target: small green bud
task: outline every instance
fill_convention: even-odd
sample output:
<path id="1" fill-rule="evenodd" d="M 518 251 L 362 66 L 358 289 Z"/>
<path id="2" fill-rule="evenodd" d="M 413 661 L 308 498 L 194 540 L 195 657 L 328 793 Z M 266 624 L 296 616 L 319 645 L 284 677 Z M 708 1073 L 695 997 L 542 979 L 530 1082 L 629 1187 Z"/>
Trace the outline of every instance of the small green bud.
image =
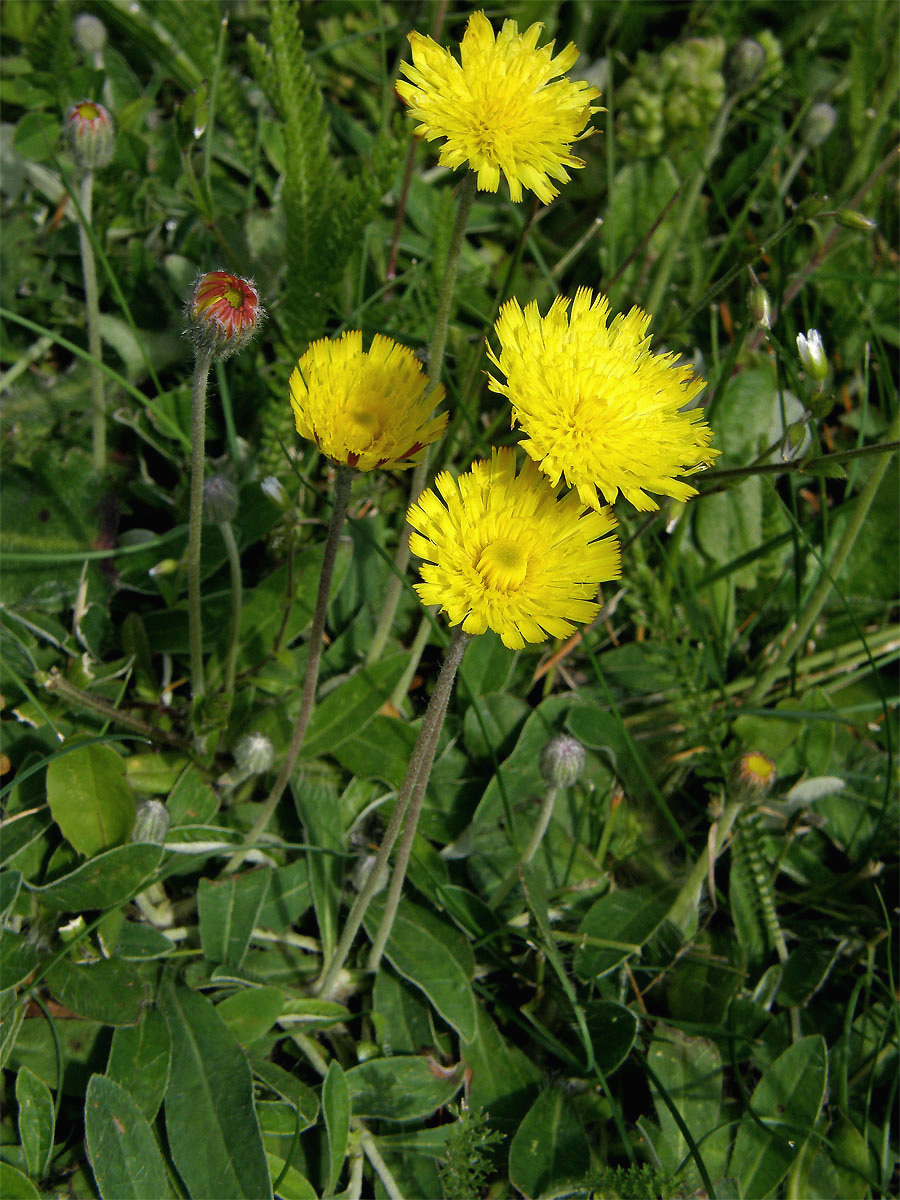
<path id="1" fill-rule="evenodd" d="M 172 558 L 168 558 L 162 560 L 153 567 L 149 569 L 148 574 L 153 578 L 162 577 L 173 574 L 178 571 L 179 567 L 178 561 Z"/>
<path id="2" fill-rule="evenodd" d="M 822 144 L 830 135 L 836 122 L 837 115 L 833 107 L 826 102 L 818 102 L 810 107 L 802 124 L 800 133 L 803 141 L 808 147 L 816 147 Z"/>
<path id="3" fill-rule="evenodd" d="M 756 284 L 749 293 L 748 304 L 751 316 L 758 327 L 771 330 L 771 305 L 768 293 L 760 284 Z"/>
<path id="4" fill-rule="evenodd" d="M 81 13 L 74 20 L 74 38 L 76 43 L 86 54 L 95 55 L 103 50 L 107 41 L 107 31 L 103 22 L 94 15 L 87 13 Z"/>
<path id="5" fill-rule="evenodd" d="M 235 761 L 240 771 L 247 775 L 263 774 L 270 768 L 274 759 L 274 748 L 270 739 L 258 732 L 254 732 L 242 738 L 237 744 L 234 750 Z"/>
<path id="6" fill-rule="evenodd" d="M 562 734 L 552 738 L 544 747 L 541 753 L 540 764 L 541 773 L 546 784 L 551 787 L 567 787 L 575 783 L 583 771 L 586 757 L 584 748 L 581 743 L 571 736 Z"/>
<path id="7" fill-rule="evenodd" d="M 821 337 L 817 330 L 809 329 L 806 335 L 797 334 L 797 347 L 803 369 L 810 378 L 820 383 L 826 378 L 829 369 L 828 362 Z"/>
<path id="8" fill-rule="evenodd" d="M 757 40 L 748 37 L 740 40 L 731 48 L 725 64 L 724 75 L 727 90 L 730 95 L 737 95 L 750 89 L 759 81 L 765 68 L 766 56 L 764 48 Z"/>
<path id="9" fill-rule="evenodd" d="M 131 835 L 131 842 L 142 842 L 160 844 L 164 843 L 170 824 L 170 815 L 165 804 L 160 801 L 151 799 L 139 803 L 134 824 Z"/>
<path id="10" fill-rule="evenodd" d="M 212 476 L 204 481 L 203 488 L 203 512 L 204 520 L 210 523 L 219 524 L 232 521 L 238 512 L 238 492 L 236 486 L 230 480 L 223 476 Z"/>
<path id="11" fill-rule="evenodd" d="M 111 115 L 102 104 L 84 99 L 72 106 L 66 115 L 65 129 L 70 148 L 78 166 L 85 170 L 105 167 L 111 160 L 114 152 L 115 132 Z"/>
<path id="12" fill-rule="evenodd" d="M 860 232 L 872 232 L 878 228 L 877 223 L 856 210 L 842 209 L 835 214 L 836 223 L 844 228 Z"/>

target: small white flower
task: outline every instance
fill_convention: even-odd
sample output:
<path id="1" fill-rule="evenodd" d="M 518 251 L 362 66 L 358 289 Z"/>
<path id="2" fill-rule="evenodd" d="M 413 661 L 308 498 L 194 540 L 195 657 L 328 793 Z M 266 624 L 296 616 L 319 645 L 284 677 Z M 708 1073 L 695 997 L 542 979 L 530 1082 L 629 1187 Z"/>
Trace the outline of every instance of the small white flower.
<path id="1" fill-rule="evenodd" d="M 797 346 L 802 366 L 809 377 L 818 382 L 823 381 L 828 373 L 828 363 L 821 337 L 818 331 L 814 329 L 809 329 L 806 335 L 797 334 Z"/>

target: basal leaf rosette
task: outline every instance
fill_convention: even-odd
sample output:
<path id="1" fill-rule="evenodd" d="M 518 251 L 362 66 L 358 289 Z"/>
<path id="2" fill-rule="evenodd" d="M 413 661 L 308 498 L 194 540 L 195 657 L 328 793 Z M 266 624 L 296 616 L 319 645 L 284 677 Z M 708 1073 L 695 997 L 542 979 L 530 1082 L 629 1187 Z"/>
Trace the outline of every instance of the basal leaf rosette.
<path id="1" fill-rule="evenodd" d="M 511 649 L 572 633 L 574 623 L 590 623 L 600 610 L 596 598 L 598 583 L 620 576 L 620 552 L 617 538 L 608 536 L 617 524 L 609 510 L 587 512 L 575 492 L 569 492 L 561 498 L 530 459 L 517 476 L 515 449 L 493 450 L 491 460 L 476 462 L 469 472 L 457 478 L 444 471 L 408 510 L 407 521 L 414 531 L 410 537 L 410 549 L 423 560 L 417 592 L 425 605 L 439 605 L 451 623 L 474 635 L 493 629 Z"/>
<path id="2" fill-rule="evenodd" d="M 569 182 L 568 168 L 584 167 L 584 161 L 570 154 L 571 145 L 593 131 L 586 127 L 592 114 L 603 110 L 591 104 L 601 93 L 585 82 L 572 82 L 563 77 L 578 59 L 578 50 L 572 43 L 554 57 L 554 43 L 536 49 L 543 26 L 537 22 L 520 35 L 516 21 L 506 19 L 498 36 L 482 11 L 471 15 L 460 46 L 460 61 L 430 38 L 415 32 L 408 34 L 414 62 L 400 64 L 407 80 L 396 83 L 396 90 L 419 123 L 416 132 L 427 140 L 444 139 L 438 162 L 452 170 L 466 164 L 477 173 L 477 189 L 496 193 L 501 173 L 506 177 L 513 202 L 521 201 L 524 187 L 532 191 L 542 203 L 549 203 L 559 192 L 550 180 Z"/>
<path id="3" fill-rule="evenodd" d="M 503 306 L 494 328 L 501 347 L 498 353 L 488 346 L 488 357 L 506 379 L 490 376 L 490 388 L 507 396 L 512 406 L 512 425 L 518 425 L 525 436 L 520 445 L 555 485 L 563 477 L 586 505 L 599 510 L 603 500 L 613 504 L 619 492 L 639 510 L 650 511 L 659 507 L 648 491 L 686 502 L 697 490 L 677 476 L 690 475 L 711 464 L 719 452 L 709 446 L 713 435 L 700 409 L 684 409 L 707 385 L 674 353 L 657 354 L 650 351 L 649 316 L 637 307 L 610 320 L 609 300 L 582 287 L 572 301 L 558 297 L 543 318 L 535 301 L 523 308 L 513 299 Z"/>
<path id="4" fill-rule="evenodd" d="M 375 335 L 369 349 L 364 351 L 361 331 L 347 331 L 337 340 L 321 339 L 310 346 L 290 376 L 290 399 L 298 434 L 314 442 L 332 461 L 364 471 L 380 468 L 404 469 L 420 461 L 425 448 L 440 437 L 447 423 L 447 413 L 431 418 L 432 409 L 443 400 L 444 390 L 442 385 L 431 388 L 420 363 L 408 348 L 384 335 Z"/>

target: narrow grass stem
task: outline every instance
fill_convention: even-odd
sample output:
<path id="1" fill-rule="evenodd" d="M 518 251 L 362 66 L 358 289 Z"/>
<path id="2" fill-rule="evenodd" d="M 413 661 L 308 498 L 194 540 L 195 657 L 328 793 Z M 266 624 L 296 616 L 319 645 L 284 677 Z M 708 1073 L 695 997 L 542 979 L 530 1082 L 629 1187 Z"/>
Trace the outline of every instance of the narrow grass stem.
<path id="1" fill-rule="evenodd" d="M 474 201 L 476 188 L 476 175 L 471 171 L 466 174 L 460 193 L 449 245 L 446 265 L 439 295 L 434 327 L 428 353 L 428 372 L 430 385 L 433 390 L 440 384 L 453 299 L 466 228 Z M 409 559 L 409 529 L 404 523 L 399 533 L 394 562 L 395 570 L 389 579 L 383 608 L 370 644 L 366 663 L 372 663 L 380 658 L 390 633 L 399 603 Z M 410 488 L 410 504 L 415 501 L 425 486 L 428 468 L 428 452 L 427 447 L 421 461 L 413 470 Z"/>
<path id="2" fill-rule="evenodd" d="M 700 166 L 694 174 L 685 192 L 676 218 L 675 227 L 668 238 L 665 250 L 659 262 L 647 301 L 647 311 L 651 314 L 658 314 L 659 307 L 670 281 L 676 255 L 683 245 L 686 232 L 710 169 L 719 152 L 723 138 L 734 103 L 734 97 L 728 97 L 720 109 L 705 148 Z"/>
<path id="3" fill-rule="evenodd" d="M 291 741 L 280 772 L 255 821 L 245 837 L 241 847 L 229 860 L 222 874 L 232 873 L 241 865 L 247 853 L 266 829 L 284 792 L 297 761 L 313 709 L 322 652 L 327 607 L 340 536 L 348 505 L 353 471 L 344 465 L 337 469 L 333 507 L 326 541 L 314 615 L 310 633 L 309 654 L 300 708 Z"/>
<path id="4" fill-rule="evenodd" d="M 511 869 L 490 898 L 489 906 L 492 910 L 500 905 L 518 881 L 524 868 L 534 857 L 542 841 L 550 822 L 558 793 L 560 789 L 550 784 L 546 790 L 537 820 L 528 843 L 516 863 Z"/>
<path id="5" fill-rule="evenodd" d="M 211 350 L 197 349 L 192 386 L 191 471 L 189 503 L 188 577 L 189 635 L 192 694 L 195 700 L 201 698 L 205 691 L 202 640 L 201 569 L 200 563 L 203 511 L 203 486 L 205 463 L 205 431 L 207 383 L 212 357 Z"/>
<path id="6" fill-rule="evenodd" d="M 448 697 L 458 663 L 468 637 L 458 630 L 452 640 L 433 694 L 423 719 L 416 742 L 412 750 L 403 782 L 376 858 L 346 919 L 339 941 L 331 958 L 314 988 L 314 993 L 327 998 L 345 962 L 372 898 L 382 881 L 387 862 L 401 829 L 435 726 L 439 730 L 446 707 L 442 692 Z M 452 653 L 457 662 L 450 671 L 448 664 Z"/>
<path id="7" fill-rule="evenodd" d="M 84 171 L 81 179 L 79 199 L 80 203 L 79 240 L 85 295 L 87 332 L 89 353 L 94 361 L 90 363 L 90 380 L 92 431 L 92 458 L 94 467 L 98 472 L 106 468 L 106 417 L 103 376 L 100 364 L 102 349 L 99 325 L 99 295 L 94 252 L 89 232 L 89 228 L 92 218 L 92 207 L 94 172 L 89 168 Z"/>
<path id="8" fill-rule="evenodd" d="M 243 595 L 240 557 L 231 522 L 226 521 L 219 524 L 228 559 L 231 589 L 231 621 L 224 679 L 224 696 L 227 714 L 229 714 L 233 702 L 237 662 L 240 640 L 240 627 Z"/>
<path id="9" fill-rule="evenodd" d="M 68 681 L 57 668 L 52 668 L 44 681 L 43 687 L 48 691 L 57 692 L 72 704 L 123 727 L 130 729 L 150 741 L 185 748 L 184 743 L 178 736 L 167 731 L 154 728 L 137 718 L 116 708 L 104 700 L 83 691 Z"/>
<path id="10" fill-rule="evenodd" d="M 760 675 L 744 701 L 748 706 L 759 703 L 766 695 L 776 679 L 793 656 L 804 643 L 809 632 L 824 606 L 832 587 L 855 543 L 892 457 L 892 451 L 886 451 L 878 459 L 867 482 L 861 490 L 840 540 L 829 563 L 823 567 L 818 584 L 804 606 L 791 632 Z M 895 442 L 900 434 L 900 408 L 893 419 L 885 441 Z"/>
<path id="11" fill-rule="evenodd" d="M 454 632 L 447 650 L 442 668 L 423 723 L 423 732 L 427 723 L 428 731 L 412 791 L 408 814 L 403 829 L 382 918 L 372 946 L 367 964 L 367 970 L 374 972 L 378 969 L 398 908 L 423 802 L 456 673 L 469 638 L 458 626 Z"/>

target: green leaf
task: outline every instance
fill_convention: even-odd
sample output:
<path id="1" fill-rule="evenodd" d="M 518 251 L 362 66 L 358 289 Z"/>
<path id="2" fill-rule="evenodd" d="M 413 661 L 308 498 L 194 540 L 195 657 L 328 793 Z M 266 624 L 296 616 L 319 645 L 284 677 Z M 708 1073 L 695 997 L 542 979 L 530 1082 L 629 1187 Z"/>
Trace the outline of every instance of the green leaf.
<path id="1" fill-rule="evenodd" d="M 304 856 L 285 866 L 276 869 L 272 872 L 269 889 L 258 916 L 257 924 L 277 932 L 293 924 L 305 913 L 312 903 L 307 861 Z"/>
<path id="2" fill-rule="evenodd" d="M 512 1182 L 527 1199 L 555 1194 L 582 1178 L 590 1167 L 590 1148 L 582 1125 L 570 1102 L 560 1089 L 544 1090 L 532 1106 L 513 1137 L 509 1153 L 509 1175 Z"/>
<path id="3" fill-rule="evenodd" d="M 410 1121 L 427 1118 L 450 1101 L 462 1085 L 463 1075 L 461 1066 L 449 1072 L 433 1059 L 417 1056 L 396 1056 L 385 1059 L 372 1059 L 347 1071 L 345 1077 L 354 1116 L 364 1119 L 399 1121 Z"/>
<path id="4" fill-rule="evenodd" d="M 470 945 L 455 928 L 423 908 L 404 899 L 398 907 L 385 950 L 385 956 L 399 974 L 424 992 L 438 1013 L 467 1041 L 475 1036 L 477 1026 L 476 1002 L 470 984 L 474 974 L 474 959 Z M 371 904 L 365 918 L 365 927 L 371 939 L 375 937 L 383 911 L 383 904 L 376 902 Z"/>
<path id="5" fill-rule="evenodd" d="M 317 1193 L 307 1178 L 290 1165 L 284 1173 L 284 1160 L 274 1153 L 267 1151 L 267 1159 L 272 1179 L 281 1179 L 277 1194 L 280 1200 L 318 1200 Z"/>
<path id="6" fill-rule="evenodd" d="M 98 1189 L 103 1200 L 160 1200 L 171 1195 L 167 1180 L 164 1162 L 152 1130 L 140 1108 L 131 1095 L 112 1079 L 95 1074 L 88 1084 L 85 1106 L 85 1140 Z"/>
<path id="7" fill-rule="evenodd" d="M 125 776 L 125 760 L 111 747 L 95 743 L 53 758 L 47 768 L 47 800 L 54 818 L 64 836 L 79 853 L 92 856 L 126 841 L 135 822 L 135 803 L 133 794 Z"/>
<path id="8" fill-rule="evenodd" d="M 216 1011 L 243 1047 L 247 1047 L 270 1030 L 282 1012 L 284 997 L 280 989 L 275 987 L 251 987 L 235 993 L 216 1005 Z"/>
<path id="9" fill-rule="evenodd" d="M 168 1025 L 173 1047 L 171 1072 L 165 1098 L 166 1129 L 172 1158 L 192 1197 L 271 1198 L 272 1190 L 259 1124 L 254 1106 L 252 1078 L 247 1058 L 234 1036 L 205 997 L 168 981 L 160 990 L 160 1005 Z"/>
<path id="10" fill-rule="evenodd" d="M 379 1040 L 387 1055 L 414 1054 L 433 1040 L 429 1009 L 421 993 L 399 979 L 388 967 L 377 973 L 373 998 L 374 1017 L 377 1021 Z"/>
<path id="11" fill-rule="evenodd" d="M 648 1055 L 652 1070 L 681 1115 L 704 1159 L 709 1175 L 714 1178 L 724 1172 L 729 1133 L 727 1129 L 713 1133 L 719 1124 L 722 1089 L 722 1066 L 719 1052 L 713 1041 L 700 1037 L 691 1037 L 674 1028 L 657 1025 Z M 661 1136 L 655 1145 L 664 1170 L 674 1174 L 689 1154 L 688 1145 L 668 1106 L 653 1086 L 654 1103 Z M 692 1160 L 688 1167 L 690 1187 L 699 1186 L 701 1181 Z M 719 1152 L 719 1160 L 713 1161 L 713 1152 Z M 716 1133 L 724 1133 L 725 1145 L 719 1145 L 723 1138 Z"/>
<path id="12" fill-rule="evenodd" d="M 196 767 L 189 765 L 180 775 L 167 799 L 167 804 L 172 828 L 184 825 L 204 824 L 210 821 L 218 809 L 218 800 L 212 787 L 204 781 Z"/>
<path id="13" fill-rule="evenodd" d="M 517 1124 L 534 1100 L 541 1073 L 532 1060 L 502 1037 L 485 1009 L 479 1004 L 477 1008 L 477 1025 L 475 1038 L 462 1044 L 463 1061 L 471 1073 L 469 1092 L 469 1103 L 472 1108 L 481 1108 L 490 1113 L 492 1122 L 502 1128 Z"/>
<path id="14" fill-rule="evenodd" d="M 120 960 L 106 959 L 90 964 L 77 964 L 68 959 L 62 959 L 48 971 L 45 978 L 49 990 L 62 1004 L 86 1019 L 99 1021 L 109 1025 L 132 1025 L 139 1019 L 146 996 L 144 981 L 136 968 Z"/>
<path id="15" fill-rule="evenodd" d="M 106 1076 L 126 1088 L 149 1122 L 154 1119 L 162 1102 L 168 1081 L 171 1061 L 172 1045 L 165 1019 L 159 1009 L 147 1007 L 142 1013 L 137 1025 L 117 1028 L 114 1032 L 106 1072 Z"/>
<path id="16" fill-rule="evenodd" d="M 253 1073 L 265 1086 L 283 1099 L 301 1115 L 301 1129 L 310 1127 L 315 1124 L 319 1110 L 319 1102 L 314 1091 L 285 1069 L 265 1059 L 254 1057 L 250 1059 Z"/>
<path id="17" fill-rule="evenodd" d="M 29 1176 L 39 1180 L 45 1178 L 52 1150 L 55 1124 L 55 1114 L 53 1097 L 47 1084 L 25 1065 L 17 1073 L 15 1091 L 18 1108 L 18 1126 L 19 1138 Z"/>
<path id="18" fill-rule="evenodd" d="M 741 1194 L 764 1200 L 773 1193 L 790 1168 L 812 1131 L 823 1101 L 828 1069 L 827 1047 L 822 1036 L 811 1036 L 802 1039 L 790 1047 L 771 1064 L 757 1084 L 750 1101 L 753 1114 L 744 1115 L 738 1130 L 729 1173 L 738 1179 Z"/>
<path id="19" fill-rule="evenodd" d="M 297 813 L 304 826 L 305 840 L 323 853 L 306 854 L 309 883 L 315 909 L 324 960 L 329 958 L 337 942 L 337 921 L 340 904 L 343 872 L 343 831 L 338 788 L 328 780 L 317 782 L 302 777 L 291 785 Z"/>
<path id="20" fill-rule="evenodd" d="M 638 1022 L 636 1014 L 624 1006 L 611 1001 L 592 1001 L 585 1006 L 585 1019 L 594 1050 L 596 1063 L 606 1076 L 612 1074 L 627 1059 L 635 1040 Z"/>
<path id="21" fill-rule="evenodd" d="M 6 1162 L 0 1160 L 0 1195 L 6 1200 L 40 1200 L 40 1192 L 27 1176 Z"/>
<path id="22" fill-rule="evenodd" d="M 106 909 L 129 901 L 146 886 L 149 878 L 160 864 L 164 852 L 161 846 L 148 843 L 135 843 L 115 848 L 93 858 L 74 871 L 51 883 L 41 887 L 26 885 L 41 902 L 59 911 L 83 911 L 89 909 Z"/>
<path id="23" fill-rule="evenodd" d="M 352 675 L 332 690 L 315 709 L 303 743 L 301 754 L 304 759 L 330 753 L 345 741 L 355 736 L 375 716 L 392 694 L 408 663 L 410 657 L 405 652 L 388 656 Z"/>
<path id="24" fill-rule="evenodd" d="M 639 952 L 668 914 L 675 896 L 675 889 L 648 885 L 641 887 L 619 890 L 601 898 L 590 908 L 580 924 L 578 931 L 586 941 L 593 939 L 597 945 L 582 944 L 575 958 L 575 972 L 585 981 L 596 979 L 614 970 L 630 956 Z"/>
<path id="25" fill-rule="evenodd" d="M 330 1194 L 336 1187 L 346 1155 L 350 1121 L 350 1097 L 344 1073 L 336 1059 L 331 1061 L 322 1089 L 322 1106 L 327 1132 L 328 1155 L 327 1159 L 328 1173 L 325 1194 Z"/>
<path id="26" fill-rule="evenodd" d="M 269 869 L 257 869 L 214 882 L 206 879 L 200 879 L 198 891 L 199 929 L 204 956 L 211 962 L 240 966 L 246 954 L 252 932 L 268 890 L 271 873 Z"/>
<path id="27" fill-rule="evenodd" d="M 5 917 L 17 898 L 22 881 L 22 874 L 16 870 L 10 869 L 0 872 L 0 918 Z"/>
<path id="28" fill-rule="evenodd" d="M 488 693 L 466 708 L 463 725 L 465 745 L 470 756 L 475 759 L 488 759 L 493 753 L 499 761 L 508 754 L 523 723 L 533 709 L 518 697 L 505 693 Z"/>

